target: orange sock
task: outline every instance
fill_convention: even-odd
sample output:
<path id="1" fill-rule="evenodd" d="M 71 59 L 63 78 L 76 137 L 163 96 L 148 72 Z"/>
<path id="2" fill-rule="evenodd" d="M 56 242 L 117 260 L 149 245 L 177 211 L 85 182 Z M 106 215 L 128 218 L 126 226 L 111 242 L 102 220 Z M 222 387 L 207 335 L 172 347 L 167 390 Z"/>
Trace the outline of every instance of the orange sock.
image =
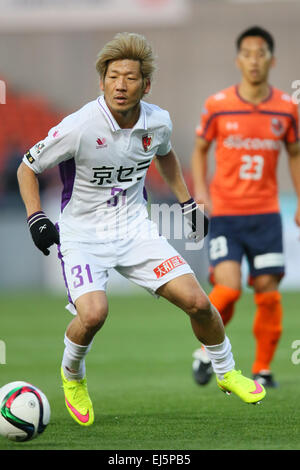
<path id="1" fill-rule="evenodd" d="M 282 313 L 281 296 L 278 291 L 271 291 L 273 292 L 260 293 L 256 293 L 254 298 L 257 308 L 253 328 L 253 332 L 256 339 L 256 352 L 255 361 L 252 368 L 252 372 L 255 374 L 263 370 L 270 370 L 270 364 L 275 352 L 282 330 Z"/>
<path id="2" fill-rule="evenodd" d="M 218 284 L 216 284 L 209 295 L 209 298 L 211 302 L 216 308 L 219 312 L 223 320 L 224 326 L 228 323 L 232 316 L 234 311 L 234 304 L 238 299 L 240 295 L 240 290 L 233 289 L 229 287 Z"/>

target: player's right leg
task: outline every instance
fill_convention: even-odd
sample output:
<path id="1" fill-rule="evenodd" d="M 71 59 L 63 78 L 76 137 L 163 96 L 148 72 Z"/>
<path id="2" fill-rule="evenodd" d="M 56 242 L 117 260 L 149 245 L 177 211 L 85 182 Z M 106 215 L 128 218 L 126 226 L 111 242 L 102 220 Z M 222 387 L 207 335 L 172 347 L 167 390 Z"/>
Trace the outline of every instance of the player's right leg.
<path id="1" fill-rule="evenodd" d="M 58 252 L 62 262 L 63 272 L 68 292 L 70 303 L 68 308 L 75 316 L 69 324 L 66 330 L 64 339 L 65 347 L 61 367 L 61 373 L 65 398 L 65 403 L 69 413 L 78 424 L 85 426 L 91 425 L 94 420 L 94 413 L 92 403 L 88 392 L 85 365 L 85 358 L 91 348 L 93 338 L 104 323 L 108 312 L 108 304 L 105 292 L 108 275 L 107 268 L 100 265 L 96 255 L 92 253 L 92 247 L 85 247 L 84 252 L 81 246 L 75 244 Z"/>
<path id="2" fill-rule="evenodd" d="M 85 358 L 91 347 L 92 341 L 94 336 L 104 323 L 108 312 L 106 294 L 102 291 L 96 291 L 87 293 L 78 298 L 75 304 L 77 313 L 76 317 L 72 320 L 67 328 L 65 336 L 65 348 L 62 361 L 61 372 L 66 406 L 73 419 L 79 424 L 85 426 L 91 425 L 94 421 L 94 414 L 92 402 L 88 393 L 85 366 Z"/>

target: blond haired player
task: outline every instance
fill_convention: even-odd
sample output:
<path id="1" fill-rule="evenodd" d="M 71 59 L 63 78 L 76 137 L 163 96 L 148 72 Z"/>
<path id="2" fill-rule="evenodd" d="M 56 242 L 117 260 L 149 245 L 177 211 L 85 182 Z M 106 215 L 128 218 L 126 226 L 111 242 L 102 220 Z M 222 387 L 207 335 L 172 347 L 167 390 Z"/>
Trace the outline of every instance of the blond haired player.
<path id="1" fill-rule="evenodd" d="M 67 328 L 65 335 L 65 347 L 61 370 L 67 408 L 74 420 L 84 427 L 94 422 L 93 406 L 88 393 L 85 370 L 85 357 L 91 347 L 94 336 L 103 325 L 108 314 L 108 303 L 105 291 L 109 269 L 114 268 L 124 276 L 157 295 L 165 298 L 179 307 L 189 316 L 194 334 L 206 347 L 216 373 L 219 386 L 224 391 L 234 391 L 244 402 L 255 403 L 264 398 L 265 390 L 252 380 L 244 377 L 236 370 L 229 340 L 225 335 L 221 318 L 198 283 L 190 267 L 165 238 L 159 235 L 155 224 L 148 219 L 144 194 L 144 182 L 147 170 L 154 156 L 160 173 L 176 196 L 191 227 L 193 238 L 198 239 L 207 233 L 207 221 L 191 197 L 183 179 L 179 162 L 171 146 L 170 138 L 172 126 L 168 112 L 141 99 L 150 91 L 154 62 L 152 49 L 144 37 L 131 33 L 121 33 L 103 47 L 97 61 L 102 95 L 65 119 L 25 155 L 18 171 L 20 190 L 26 207 L 29 227 L 35 244 L 47 255 L 52 243 L 59 243 L 59 253 L 68 290 L 71 309 L 76 315 Z M 62 208 L 59 223 L 59 233 L 42 211 L 36 174 L 58 163 L 63 183 Z M 201 223 L 197 223 L 197 215 Z"/>

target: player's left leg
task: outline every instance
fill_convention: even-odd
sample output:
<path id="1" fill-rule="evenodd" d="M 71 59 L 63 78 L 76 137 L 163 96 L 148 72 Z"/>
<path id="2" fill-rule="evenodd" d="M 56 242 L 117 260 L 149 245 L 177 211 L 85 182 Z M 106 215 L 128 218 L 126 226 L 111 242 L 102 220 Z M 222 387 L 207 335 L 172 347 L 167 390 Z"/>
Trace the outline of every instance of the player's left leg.
<path id="1" fill-rule="evenodd" d="M 248 403 L 256 403 L 265 397 L 265 390 L 256 382 L 243 376 L 240 372 L 234 369 L 235 363 L 231 349 L 231 345 L 229 339 L 225 334 L 223 323 L 219 313 L 211 303 L 199 284 L 192 274 L 186 274 L 171 280 L 157 289 L 156 293 L 165 298 L 180 308 L 189 315 L 193 331 L 198 340 L 203 344 L 211 362 L 215 373 L 216 373 L 218 385 L 222 391 L 236 394 L 244 401 Z"/>
<path id="2" fill-rule="evenodd" d="M 271 363 L 277 348 L 278 343 L 282 332 L 282 318 L 283 312 L 281 300 L 281 295 L 278 289 L 280 279 L 278 275 L 264 274 L 254 278 L 252 284 L 255 291 L 254 297 L 256 305 L 256 310 L 253 327 L 253 331 L 256 341 L 256 348 L 255 359 L 252 367 L 253 377 L 260 383 L 268 387 L 276 387 L 277 385 L 273 378 L 271 371 Z"/>
<path id="3" fill-rule="evenodd" d="M 198 340 L 206 345 L 214 345 L 223 342 L 225 338 L 224 326 L 221 318 L 218 312 L 213 306 L 195 278 L 192 274 L 185 274 L 174 279 L 168 282 L 157 289 L 156 294 L 165 298 L 183 310 L 189 315 L 193 331 Z"/>
<path id="4" fill-rule="evenodd" d="M 209 280 L 213 284 L 213 288 L 209 295 L 209 299 L 219 312 L 223 321 L 225 327 L 231 319 L 234 313 L 235 305 L 241 294 L 241 263 L 244 250 L 243 244 L 241 238 L 235 234 L 240 233 L 242 224 L 242 218 L 237 216 L 229 216 L 221 217 L 210 217 L 209 242 L 209 249 L 210 273 Z M 200 385 L 206 385 L 210 380 L 213 374 L 211 363 L 203 347 L 194 350 L 193 355 L 192 372 L 195 382 Z"/>
<path id="5" fill-rule="evenodd" d="M 225 328 L 232 317 L 233 316 L 235 304 L 240 296 L 241 290 L 241 274 L 240 263 L 231 260 L 227 260 L 217 264 L 214 268 L 213 278 L 214 280 L 214 286 L 209 295 L 209 298 L 211 302 L 220 314 Z M 210 380 L 213 374 L 211 363 L 205 351 L 204 345 L 200 348 L 196 349 L 193 353 L 192 373 L 197 384 L 202 385 L 206 385 Z"/>
<path id="6" fill-rule="evenodd" d="M 235 365 L 229 340 L 225 333 L 223 323 L 219 313 L 212 304 L 198 282 L 191 268 L 173 247 L 169 244 L 167 240 L 156 232 L 147 229 L 152 222 L 146 221 L 140 228 L 142 237 L 137 236 L 124 252 L 120 250 L 119 261 L 116 267 L 117 271 L 128 279 L 145 288 L 153 294 L 164 297 L 189 315 L 193 331 L 198 340 L 204 344 L 217 377 L 217 382 L 222 391 L 234 392 L 244 401 L 248 403 L 256 403 L 265 397 L 265 390 L 256 382 L 243 376 L 234 369 Z"/>

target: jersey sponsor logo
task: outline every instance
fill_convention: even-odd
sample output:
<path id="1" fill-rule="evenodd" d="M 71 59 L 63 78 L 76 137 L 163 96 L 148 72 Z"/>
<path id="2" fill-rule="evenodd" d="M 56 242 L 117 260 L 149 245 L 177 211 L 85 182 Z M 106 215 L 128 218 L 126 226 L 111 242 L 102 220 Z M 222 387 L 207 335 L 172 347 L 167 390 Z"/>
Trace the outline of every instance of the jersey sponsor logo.
<path id="1" fill-rule="evenodd" d="M 142 144 L 145 152 L 147 152 L 151 147 L 153 136 L 153 134 L 144 134 L 142 137 Z"/>
<path id="2" fill-rule="evenodd" d="M 119 183 L 131 182 L 135 180 L 138 181 L 142 179 L 145 174 L 151 163 L 152 159 L 150 159 L 143 161 L 139 162 L 136 166 L 125 167 L 123 165 L 117 168 L 112 166 L 92 167 L 93 175 L 93 179 L 89 182 L 100 186 L 113 183 L 115 181 Z"/>
<path id="3" fill-rule="evenodd" d="M 280 142 L 272 139 L 248 138 L 244 138 L 240 135 L 229 135 L 223 142 L 224 147 L 231 149 L 258 150 L 268 150 L 275 151 L 273 150 L 280 151 Z"/>
<path id="4" fill-rule="evenodd" d="M 96 147 L 97 149 L 101 148 L 105 148 L 107 147 L 106 140 L 105 138 L 99 139 L 101 138 L 97 138 L 96 143 L 97 144 Z"/>
<path id="5" fill-rule="evenodd" d="M 25 155 L 25 156 L 30 164 L 34 163 L 35 160 L 31 154 L 30 151 L 27 151 Z"/>
<path id="6" fill-rule="evenodd" d="M 153 270 L 156 275 L 157 279 L 159 279 L 177 267 L 186 263 L 185 261 L 181 256 L 177 255 L 168 259 L 162 263 Z"/>
<path id="7" fill-rule="evenodd" d="M 276 118 L 272 118 L 271 123 L 271 128 L 272 132 L 277 136 L 280 136 L 284 131 L 284 125 L 282 121 L 280 119 Z"/>

